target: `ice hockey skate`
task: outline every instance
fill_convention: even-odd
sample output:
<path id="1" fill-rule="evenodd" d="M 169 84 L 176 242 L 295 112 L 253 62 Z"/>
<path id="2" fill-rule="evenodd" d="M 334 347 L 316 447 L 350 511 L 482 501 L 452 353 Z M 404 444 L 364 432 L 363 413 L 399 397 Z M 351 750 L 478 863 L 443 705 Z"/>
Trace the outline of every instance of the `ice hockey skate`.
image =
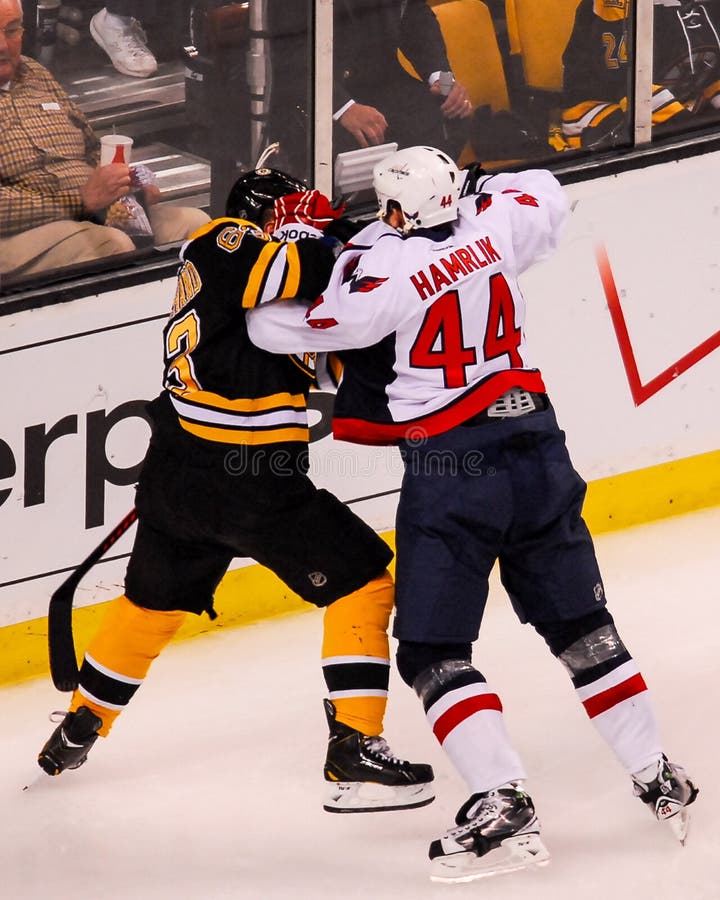
<path id="1" fill-rule="evenodd" d="M 434 798 L 433 782 L 434 774 L 431 765 L 412 763 L 396 758 L 383 737 L 365 735 L 336 720 L 336 711 L 331 701 L 325 699 L 324 704 L 330 732 L 324 774 L 328 789 L 323 807 L 327 812 L 344 813 L 372 812 L 416 808 L 429 804 Z"/>
<path id="2" fill-rule="evenodd" d="M 449 830 L 443 837 L 432 842 L 429 852 L 431 863 L 430 880 L 445 883 L 468 882 L 484 877 L 509 872 L 528 867 L 546 865 L 551 858 L 540 838 L 540 827 L 531 798 L 523 790 L 519 783 L 509 783 L 491 791 L 474 794 L 461 808 L 456 817 L 456 827 Z"/>
<path id="3" fill-rule="evenodd" d="M 103 721 L 87 707 L 81 706 L 77 711 L 67 713 L 50 737 L 38 755 L 38 764 L 48 775 L 55 776 L 67 769 L 76 769 L 85 762 L 89 751 L 98 737 L 98 731 Z"/>
<path id="4" fill-rule="evenodd" d="M 670 763 L 664 755 L 652 771 L 645 770 L 632 776 L 635 794 L 648 806 L 659 821 L 667 822 L 676 838 L 684 845 L 689 829 L 690 819 L 687 807 L 693 803 L 699 792 L 681 767 Z"/>

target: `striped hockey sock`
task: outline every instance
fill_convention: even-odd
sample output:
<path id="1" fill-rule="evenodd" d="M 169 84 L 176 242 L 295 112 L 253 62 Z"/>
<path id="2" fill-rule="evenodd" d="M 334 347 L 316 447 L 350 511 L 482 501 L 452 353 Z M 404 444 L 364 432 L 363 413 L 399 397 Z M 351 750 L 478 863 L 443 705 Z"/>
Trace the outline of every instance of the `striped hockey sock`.
<path id="1" fill-rule="evenodd" d="M 79 685 L 72 698 L 69 711 L 75 711 L 81 706 L 86 706 L 102 719 L 103 725 L 97 732 L 102 736 L 107 736 L 115 720 L 132 698 L 144 679 L 152 662 L 177 632 L 188 614 L 183 611 L 160 611 L 141 608 L 122 595 L 109 603 L 107 612 L 85 655 L 80 671 Z"/>
<path id="2" fill-rule="evenodd" d="M 572 679 L 577 695 L 593 724 L 629 773 L 635 773 L 657 761 L 662 756 L 662 747 L 659 730 L 647 687 L 635 659 L 629 658 L 615 666 L 605 664 L 603 674 L 592 670 Z"/>
<path id="3" fill-rule="evenodd" d="M 387 632 L 394 599 L 394 584 L 390 574 L 386 572 L 359 590 L 331 603 L 325 611 L 322 651 L 322 664 L 329 697 L 335 707 L 337 720 L 366 735 L 380 735 L 383 731 L 383 722 L 387 701 L 390 665 L 388 636 Z"/>
<path id="4" fill-rule="evenodd" d="M 434 666 L 416 680 L 415 688 L 423 703 L 427 719 L 437 739 L 459 773 L 465 780 L 472 793 L 486 792 L 506 783 L 524 779 L 525 773 L 521 760 L 511 744 L 505 725 L 500 698 L 487 684 L 482 674 L 465 660 L 449 660 Z"/>

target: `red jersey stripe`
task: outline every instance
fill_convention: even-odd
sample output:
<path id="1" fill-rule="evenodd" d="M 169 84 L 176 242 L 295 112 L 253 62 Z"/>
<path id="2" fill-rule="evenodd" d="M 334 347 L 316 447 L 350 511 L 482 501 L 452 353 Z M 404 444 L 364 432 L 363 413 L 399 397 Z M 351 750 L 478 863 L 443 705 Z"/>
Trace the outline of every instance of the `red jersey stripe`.
<path id="1" fill-rule="evenodd" d="M 582 702 L 589 717 L 593 718 L 610 709 L 622 701 L 630 698 L 646 690 L 647 686 L 641 674 L 639 673 L 617 685 L 587 699 Z"/>
<path id="2" fill-rule="evenodd" d="M 484 710 L 495 710 L 502 713 L 502 705 L 498 696 L 492 692 L 483 694 L 471 696 L 455 704 L 439 717 L 433 727 L 433 731 L 438 741 L 442 744 L 447 736 L 455 727 L 475 713 Z"/>
<path id="3" fill-rule="evenodd" d="M 431 436 L 450 430 L 485 409 L 506 391 L 514 387 L 520 387 L 532 392 L 545 393 L 546 389 L 540 372 L 536 370 L 504 370 L 492 375 L 473 390 L 454 403 L 426 416 L 403 422 L 379 422 L 336 415 L 333 420 L 333 434 L 335 439 L 364 444 L 390 444 L 421 435 Z"/>

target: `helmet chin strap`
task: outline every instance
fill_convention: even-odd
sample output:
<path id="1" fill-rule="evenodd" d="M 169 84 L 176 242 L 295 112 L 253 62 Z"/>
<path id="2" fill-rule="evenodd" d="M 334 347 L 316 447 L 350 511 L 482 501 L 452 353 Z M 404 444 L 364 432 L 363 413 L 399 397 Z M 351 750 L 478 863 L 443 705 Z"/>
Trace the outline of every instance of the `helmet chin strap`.
<path id="1" fill-rule="evenodd" d="M 279 142 L 274 142 L 269 145 L 260 155 L 254 166 L 255 170 L 262 168 L 270 157 L 276 153 L 279 152 L 280 146 Z"/>

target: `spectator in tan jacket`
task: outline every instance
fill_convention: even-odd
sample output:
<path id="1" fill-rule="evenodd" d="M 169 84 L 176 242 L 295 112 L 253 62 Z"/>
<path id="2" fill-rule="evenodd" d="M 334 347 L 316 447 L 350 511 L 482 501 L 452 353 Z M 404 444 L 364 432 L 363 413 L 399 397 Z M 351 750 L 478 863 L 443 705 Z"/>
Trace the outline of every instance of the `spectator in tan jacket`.
<path id="1" fill-rule="evenodd" d="M 19 0 L 0 0 L 0 275 L 32 274 L 134 250 L 136 245 L 125 231 L 103 224 L 107 208 L 130 191 L 131 169 L 121 162 L 98 167 L 100 143 L 84 115 L 47 70 L 37 62 L 21 55 L 22 33 L 22 10 Z M 148 209 L 156 244 L 180 242 L 209 220 L 206 214 L 199 209 L 156 204 Z M 150 197 L 150 203 L 159 198 L 156 190 Z"/>

